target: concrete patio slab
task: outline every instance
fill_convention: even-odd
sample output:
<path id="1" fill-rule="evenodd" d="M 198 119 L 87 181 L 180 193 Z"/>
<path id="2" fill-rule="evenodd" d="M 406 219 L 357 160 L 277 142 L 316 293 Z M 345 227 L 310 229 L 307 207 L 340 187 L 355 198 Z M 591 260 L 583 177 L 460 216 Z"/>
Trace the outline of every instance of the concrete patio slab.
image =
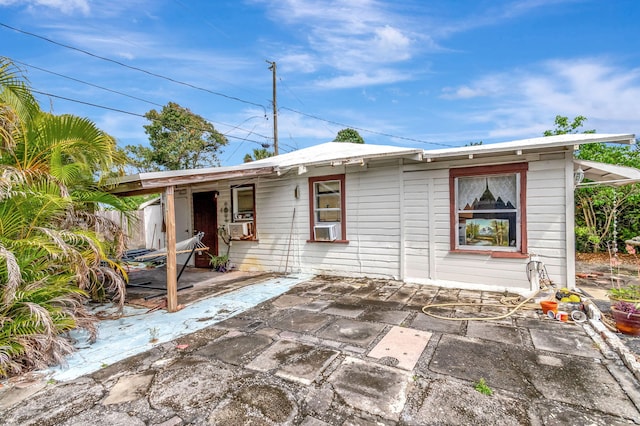
<path id="1" fill-rule="evenodd" d="M 264 335 L 258 334 L 248 335 L 242 334 L 235 336 L 226 338 L 224 337 L 211 343 L 196 351 L 195 354 L 202 357 L 213 358 L 234 365 L 241 365 L 251 360 L 258 352 L 272 343 L 272 339 Z"/>
<path id="2" fill-rule="evenodd" d="M 271 327 L 279 329 L 303 333 L 308 332 L 314 332 L 321 328 L 334 318 L 323 313 L 297 311 L 285 317 L 270 323 Z"/>
<path id="3" fill-rule="evenodd" d="M 607 356 L 585 356 L 574 342 L 609 345 L 588 327 L 548 320 L 535 310 L 521 311 L 501 321 L 484 322 L 439 320 L 426 316 L 409 303 L 419 294 L 436 296 L 441 289 L 381 280 L 317 277 L 294 286 L 278 302 L 279 292 L 239 312 L 223 307 L 223 321 L 211 323 L 218 298 L 195 302 L 203 307 L 191 312 L 192 317 L 175 321 L 190 325 L 209 324 L 200 329 L 185 331 L 175 338 L 148 345 L 148 349 L 67 382 L 47 381 L 49 377 L 40 377 L 41 382 L 20 384 L 35 387 L 31 390 L 18 388 L 18 381 L 0 381 L 0 423 L 11 425 L 48 425 L 81 426 L 89 424 L 170 426 L 218 424 L 293 425 L 341 425 L 492 424 L 555 425 L 576 424 L 610 425 L 640 423 L 640 382 L 610 349 Z M 389 344 L 384 338 L 394 334 L 390 331 L 413 329 L 431 337 L 410 371 L 392 366 L 393 357 L 369 358 L 371 350 L 385 346 L 393 350 L 403 342 Z M 363 310 L 356 320 L 298 308 L 305 305 L 324 306 L 321 311 L 333 303 L 347 304 Z M 127 334 L 140 333 L 142 341 L 150 338 L 149 328 L 135 327 L 139 316 L 123 317 L 114 330 L 125 344 Z M 329 317 L 329 322 L 302 332 L 284 328 L 297 320 L 320 325 L 317 318 Z M 413 297 L 399 309 L 388 301 L 397 293 L 411 294 L 415 290 Z M 486 397 L 474 389 L 474 383 L 483 377 L 494 395 Z M 500 293 L 478 292 L 478 301 L 500 300 Z M 552 340 L 560 336 L 575 344 L 564 346 Z M 372 300 L 352 294 L 357 291 L 382 299 Z M 320 293 L 327 286 L 339 294 Z M 398 328 L 397 322 L 419 325 Z M 550 351 L 549 346 L 562 347 L 562 352 Z M 180 317 L 173 313 L 164 319 L 170 321 Z M 466 291 L 462 296 L 471 299 L 474 293 Z"/>
<path id="4" fill-rule="evenodd" d="M 365 310 L 360 306 L 356 306 L 339 303 L 331 303 L 323 312 L 327 314 L 335 315 L 340 316 L 351 318 L 355 318 L 362 314 Z"/>
<path id="5" fill-rule="evenodd" d="M 273 345 L 246 366 L 249 369 L 264 372 L 274 370 L 277 376 L 308 385 L 320 374 L 339 353 L 338 351 L 322 348 L 315 347 L 310 345 L 292 341 L 280 340 Z"/>
<path id="6" fill-rule="evenodd" d="M 602 358 L 602 354 L 594 344 L 593 340 L 587 336 L 581 333 L 577 333 L 572 330 L 567 330 L 563 333 L 553 332 L 551 330 L 537 329 L 531 329 L 530 333 L 534 346 L 538 349 L 564 354 L 569 354 L 578 355 L 583 357 L 596 358 Z"/>
<path id="7" fill-rule="evenodd" d="M 135 400 L 146 394 L 146 393 L 155 374 L 147 373 L 131 375 L 121 377 L 109 392 L 106 398 L 102 402 L 103 405 L 118 404 Z"/>
<path id="8" fill-rule="evenodd" d="M 328 307 L 331 303 L 332 302 L 322 300 L 318 300 L 307 304 L 294 306 L 297 309 L 302 310 L 306 310 L 315 312 L 319 312 L 323 310 Z"/>
<path id="9" fill-rule="evenodd" d="M 348 356 L 329 378 L 328 381 L 333 384 L 336 393 L 348 405 L 368 413 L 393 421 L 398 421 L 406 400 L 407 388 L 411 377 L 409 373 L 398 369 L 364 361 Z"/>
<path id="10" fill-rule="evenodd" d="M 377 359 L 388 357 L 394 358 L 398 362 L 394 366 L 402 369 L 412 371 L 431 337 L 432 333 L 403 327 L 394 326 L 376 345 L 368 354 L 369 357 Z"/>
<path id="11" fill-rule="evenodd" d="M 273 306 L 284 309 L 287 308 L 294 307 L 294 306 L 307 304 L 313 301 L 313 298 L 293 295 L 283 295 L 272 301 Z"/>
<path id="12" fill-rule="evenodd" d="M 456 334 L 462 334 L 463 321 L 455 321 L 437 318 L 426 315 L 422 313 L 418 313 L 414 319 L 410 324 L 411 327 L 417 329 L 427 331 Z"/>
<path id="13" fill-rule="evenodd" d="M 523 342 L 522 337 L 518 328 L 505 326 L 483 321 L 469 321 L 467 328 L 467 337 L 477 338 L 482 339 L 509 344 L 522 345 Z"/>
<path id="14" fill-rule="evenodd" d="M 493 387 L 504 389 L 520 394 L 530 394 L 535 393 L 535 389 L 531 386 L 529 379 L 522 371 L 521 366 L 525 362 L 532 362 L 531 359 L 535 359 L 535 355 L 532 350 L 510 345 L 506 346 L 499 343 L 488 343 L 484 341 L 449 335 L 443 335 L 433 355 L 429 368 L 436 372 L 472 382 L 476 382 L 482 377 Z"/>
<path id="15" fill-rule="evenodd" d="M 373 311 L 366 312 L 359 316 L 358 319 L 363 321 L 384 323 L 394 325 L 399 325 L 403 323 L 411 313 L 407 311 L 397 311 L 399 310 L 385 311 L 375 310 Z"/>
<path id="16" fill-rule="evenodd" d="M 424 385 L 427 390 L 421 399 L 413 403 L 414 408 L 403 413 L 402 419 L 406 424 L 415 425 L 424 425 L 428 424 L 441 425 L 475 425 L 488 424 L 485 420 L 489 417 L 497 420 L 501 426 L 516 426 L 528 424 L 536 424 L 531 422 L 525 405 L 519 400 L 501 392 L 496 392 L 490 396 L 484 395 L 476 391 L 471 383 L 449 378 L 427 381 Z M 421 384 L 423 379 L 419 379 Z"/>
<path id="17" fill-rule="evenodd" d="M 229 394 L 215 409 L 208 418 L 208 424 L 217 425 L 283 424 L 289 424 L 299 411 L 293 394 L 281 383 L 271 381 L 271 383 L 255 379 L 246 382 L 237 390 Z M 260 417 L 255 416 L 258 412 Z M 264 420 L 258 422 L 260 418 Z"/>
<path id="18" fill-rule="evenodd" d="M 226 395 L 234 380 L 233 371 L 227 366 L 219 362 L 214 362 L 192 356 L 188 356 L 174 363 L 170 368 L 160 371 L 153 381 L 148 394 L 149 403 L 154 407 L 163 407 L 173 411 L 182 413 L 204 408 L 221 399 Z"/>
<path id="19" fill-rule="evenodd" d="M 533 364 L 523 365 L 537 390 L 547 399 L 564 403 L 578 405 L 584 408 L 595 408 L 598 412 L 622 416 L 628 419 L 635 419 L 640 422 L 637 410 L 606 367 L 597 360 L 574 356 L 570 359 L 566 359 L 561 366 L 554 366 L 546 365 L 543 369 Z"/>
<path id="20" fill-rule="evenodd" d="M 359 321 L 347 319 L 338 319 L 325 329 L 319 333 L 319 337 L 338 341 L 360 346 L 367 346 L 376 339 L 385 326 L 381 324 L 375 324 Z"/>

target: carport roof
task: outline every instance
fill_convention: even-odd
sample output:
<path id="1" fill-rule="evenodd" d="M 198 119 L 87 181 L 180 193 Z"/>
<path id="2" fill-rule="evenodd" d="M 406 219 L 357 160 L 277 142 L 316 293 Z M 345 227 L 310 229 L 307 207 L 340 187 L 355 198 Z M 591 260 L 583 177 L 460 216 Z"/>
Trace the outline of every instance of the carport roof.
<path id="1" fill-rule="evenodd" d="M 640 182 L 640 170 L 633 168 L 619 165 L 602 163 L 591 161 L 574 159 L 575 170 L 581 170 L 584 174 L 584 178 L 591 182 L 582 182 L 577 185 L 579 186 L 603 185 L 618 186 Z"/>

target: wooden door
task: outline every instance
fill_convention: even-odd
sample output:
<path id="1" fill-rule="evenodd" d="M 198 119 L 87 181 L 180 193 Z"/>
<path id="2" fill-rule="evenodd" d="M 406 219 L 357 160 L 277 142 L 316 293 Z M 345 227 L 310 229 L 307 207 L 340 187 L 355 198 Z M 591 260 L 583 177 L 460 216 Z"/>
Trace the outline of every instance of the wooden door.
<path id="1" fill-rule="evenodd" d="M 208 253 L 214 255 L 218 255 L 217 218 L 217 205 L 216 192 L 212 192 L 193 193 L 194 229 L 194 235 L 198 232 L 204 232 L 203 242 L 209 249 Z M 194 261 L 195 267 L 202 268 L 210 268 L 210 258 L 207 252 L 194 252 Z"/>

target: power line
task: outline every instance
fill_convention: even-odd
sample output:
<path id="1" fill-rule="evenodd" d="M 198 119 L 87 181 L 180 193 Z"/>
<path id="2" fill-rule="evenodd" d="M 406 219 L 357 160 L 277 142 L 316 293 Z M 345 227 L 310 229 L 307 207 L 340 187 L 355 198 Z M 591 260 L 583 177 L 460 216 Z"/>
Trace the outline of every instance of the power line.
<path id="1" fill-rule="evenodd" d="M 262 105 L 236 97 L 213 91 L 190 83 L 184 82 L 137 67 L 129 65 L 119 61 L 92 53 L 86 50 L 62 43 L 56 41 L 40 35 L 13 27 L 4 23 L 0 22 L 0 26 L 10 29 L 14 31 L 40 39 L 59 46 L 85 54 L 92 57 L 116 64 L 123 67 L 140 72 L 181 85 L 222 97 L 262 108 L 266 117 L 266 108 Z"/>
<path id="2" fill-rule="evenodd" d="M 163 105 L 141 98 L 122 92 L 108 88 L 85 81 L 72 77 L 39 67 L 16 60 L 12 58 L 13 61 L 24 66 L 31 68 L 63 78 L 83 84 L 126 97 L 144 102 L 155 106 L 162 107 Z"/>
<path id="3" fill-rule="evenodd" d="M 144 102 L 159 107 L 164 107 L 164 105 L 115 90 L 98 85 L 56 72 L 42 68 L 13 59 L 12 60 L 13 62 L 47 73 L 54 75 L 80 83 L 116 94 Z M 209 120 L 205 120 L 213 124 L 223 125 L 231 128 L 228 132 L 235 130 L 247 131 L 249 135 L 253 133 L 268 140 L 270 137 L 254 132 L 254 129 L 250 130 L 244 129 L 240 127 L 242 124 L 251 119 L 262 117 L 258 115 L 247 118 L 238 125 L 234 125 L 226 123 Z M 51 95 L 52 97 L 56 97 L 78 103 L 85 103 L 82 101 L 64 98 L 58 95 Z M 87 105 L 101 107 L 97 105 L 87 103 Z"/>
<path id="4" fill-rule="evenodd" d="M 286 107 L 279 107 L 282 109 L 311 118 L 321 121 L 340 126 L 354 129 L 360 131 L 392 138 L 427 144 L 442 146 L 447 147 L 456 147 L 453 145 L 426 141 L 418 139 L 394 135 L 386 133 L 357 127 L 325 119 L 319 117 Z"/>
<path id="5" fill-rule="evenodd" d="M 14 31 L 40 39 L 59 46 L 85 54 L 92 57 L 116 64 L 120 66 L 140 72 L 181 85 L 222 97 L 262 108 L 266 118 L 266 110 L 265 106 L 249 101 L 217 92 L 188 83 L 184 82 L 137 67 L 129 65 L 113 59 L 98 55 L 82 49 L 52 40 L 46 37 L 30 32 L 13 27 L 4 23 L 0 22 L 0 26 L 10 29 Z M 449 147 L 454 147 L 454 145 L 426 141 L 414 138 L 393 135 L 388 133 L 371 130 L 348 125 L 330 120 L 325 119 L 290 108 L 284 107 L 279 108 L 286 110 L 321 121 L 340 126 L 352 128 L 359 131 L 370 133 L 392 138 L 425 144 Z"/>
<path id="6" fill-rule="evenodd" d="M 88 102 L 70 98 L 41 91 L 31 88 L 31 92 L 55 98 L 64 100 L 89 106 L 112 111 L 142 118 L 149 120 L 145 115 L 120 109 L 115 108 Z M 230 135 L 229 134 L 219 133 L 226 137 L 254 143 L 258 144 L 264 147 L 266 143 Z M 183 127 L 196 130 L 205 131 L 209 130 L 191 126 L 183 126 Z M 208 122 L 208 120 L 204 120 Z M 251 134 L 252 132 L 248 133 Z M 261 135 L 255 134 L 261 136 Z"/>

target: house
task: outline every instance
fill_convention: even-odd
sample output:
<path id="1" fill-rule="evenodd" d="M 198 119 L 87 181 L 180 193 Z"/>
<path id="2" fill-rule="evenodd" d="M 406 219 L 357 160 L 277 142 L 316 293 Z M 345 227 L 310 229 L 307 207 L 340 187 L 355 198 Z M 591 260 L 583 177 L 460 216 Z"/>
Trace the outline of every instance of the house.
<path id="1" fill-rule="evenodd" d="M 619 184 L 640 181 L 640 170 L 575 160 L 573 154 L 581 144 L 601 142 L 633 144 L 636 138 L 630 134 L 571 134 L 491 144 L 431 150 L 385 146 L 331 142 L 238 166 L 138 174 L 121 178 L 113 191 L 121 194 L 162 193 L 165 207 L 168 261 L 171 257 L 171 245 L 200 231 L 205 232 L 205 242 L 213 254 L 224 254 L 229 250 L 230 259 L 239 270 L 307 273 L 397 279 L 409 282 L 454 287 L 526 293 L 537 286 L 527 278 L 526 268 L 532 254 L 539 255 L 550 277 L 558 286 L 575 286 L 574 253 L 574 171 L 581 171 L 588 179 Z M 195 267 L 209 267 L 209 256 L 195 256 Z M 219 230 L 232 239 L 229 248 L 220 237 Z"/>

